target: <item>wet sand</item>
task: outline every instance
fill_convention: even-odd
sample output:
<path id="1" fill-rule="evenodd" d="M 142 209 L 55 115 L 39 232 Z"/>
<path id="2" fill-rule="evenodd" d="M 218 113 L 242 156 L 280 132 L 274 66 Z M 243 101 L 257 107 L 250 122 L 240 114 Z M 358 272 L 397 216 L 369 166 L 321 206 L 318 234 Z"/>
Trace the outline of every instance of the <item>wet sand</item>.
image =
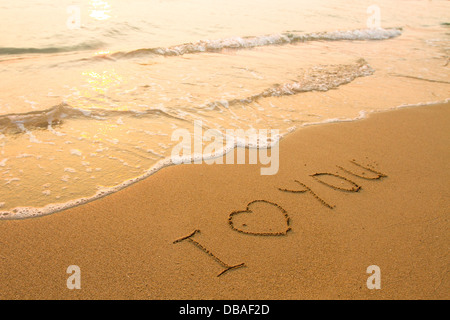
<path id="1" fill-rule="evenodd" d="M 450 243 L 449 231 L 450 131 L 450 104 L 409 108 L 374 114 L 367 119 L 353 122 L 324 124 L 302 128 L 280 142 L 280 169 L 276 176 L 260 176 L 260 165 L 182 165 L 165 168 L 154 175 L 117 193 L 87 204 L 48 216 L 25 220 L 0 221 L 0 299 L 450 299 L 448 247 Z M 81 268 L 81 290 L 70 290 L 66 287 L 67 267 L 76 264 Z M 369 275 L 365 270 L 372 265 L 380 266 L 381 273 L 381 290 L 369 290 L 365 284 Z"/>

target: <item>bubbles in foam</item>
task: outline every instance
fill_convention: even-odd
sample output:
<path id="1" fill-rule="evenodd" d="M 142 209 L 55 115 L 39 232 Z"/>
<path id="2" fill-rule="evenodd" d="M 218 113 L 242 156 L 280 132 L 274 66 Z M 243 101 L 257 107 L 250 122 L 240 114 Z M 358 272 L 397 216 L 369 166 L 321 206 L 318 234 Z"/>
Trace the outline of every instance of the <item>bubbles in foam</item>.
<path id="1" fill-rule="evenodd" d="M 81 156 L 82 156 L 82 152 L 80 150 L 76 149 L 71 149 L 70 152 L 72 155 Z"/>
<path id="2" fill-rule="evenodd" d="M 35 157 L 35 156 L 31 154 L 22 153 L 16 156 L 17 159 L 31 157 Z"/>
<path id="3" fill-rule="evenodd" d="M 0 161 L 0 167 L 5 167 L 6 166 L 6 162 L 10 159 L 6 158 Z"/>
<path id="4" fill-rule="evenodd" d="M 20 178 L 14 177 L 15 178 L 3 179 L 6 181 L 5 185 L 8 185 L 12 183 L 13 182 L 17 182 L 21 180 Z"/>

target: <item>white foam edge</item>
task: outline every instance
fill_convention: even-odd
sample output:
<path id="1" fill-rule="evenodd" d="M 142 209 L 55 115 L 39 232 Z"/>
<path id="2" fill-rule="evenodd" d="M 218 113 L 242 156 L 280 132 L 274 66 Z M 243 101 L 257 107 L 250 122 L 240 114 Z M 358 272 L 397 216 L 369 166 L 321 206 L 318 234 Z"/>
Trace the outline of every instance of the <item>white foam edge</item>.
<path id="1" fill-rule="evenodd" d="M 38 208 L 32 207 L 16 207 L 9 211 L 0 211 L 0 220 L 18 220 L 44 216 L 59 212 L 71 208 L 82 205 L 87 203 L 104 197 L 119 191 L 149 177 L 164 168 L 173 165 L 194 163 L 198 161 L 205 161 L 221 157 L 238 147 L 242 147 L 268 149 L 276 145 L 283 135 L 277 135 L 274 137 L 269 135 L 268 137 L 275 140 L 270 142 L 248 143 L 243 139 L 235 138 L 235 143 L 227 145 L 218 152 L 207 154 L 195 154 L 175 160 L 172 157 L 160 160 L 143 174 L 137 177 L 125 181 L 113 187 L 104 187 L 99 189 L 93 196 L 80 198 L 61 203 L 57 203 L 49 204 L 43 207 Z"/>
<path id="2" fill-rule="evenodd" d="M 97 200 L 121 190 L 147 178 L 162 169 L 175 164 L 172 157 L 161 160 L 149 169 L 143 174 L 137 177 L 125 181 L 115 186 L 102 188 L 97 191 L 96 194 L 90 197 L 85 197 L 68 201 L 64 203 L 50 204 L 40 208 L 28 207 L 17 207 L 9 211 L 0 211 L 0 220 L 17 220 L 43 216 L 55 213 L 71 208 L 85 204 L 92 201 Z M 286 133 L 278 135 L 276 140 L 266 144 L 257 146 L 247 144 L 244 140 L 236 139 L 235 143 L 224 147 L 219 154 L 218 152 L 213 154 L 203 155 L 194 154 L 180 159 L 185 160 L 181 163 L 193 163 L 200 160 L 204 161 L 224 156 L 229 152 L 237 147 L 256 148 L 267 148 L 275 146 L 282 139 L 290 133 L 296 131 L 296 126 L 289 128 Z M 307 123 L 300 125 L 303 127 L 328 123 L 347 122 L 354 121 L 366 118 L 373 113 L 384 112 L 404 108 L 426 106 L 448 103 L 450 102 L 450 98 L 438 101 L 424 102 L 409 104 L 405 104 L 390 108 L 381 110 L 373 110 L 368 112 L 361 110 L 356 118 L 348 118 L 340 119 L 334 118 L 325 120 L 320 122 Z"/>
<path id="3" fill-rule="evenodd" d="M 404 108 L 414 107 L 427 106 L 442 104 L 448 103 L 450 102 L 450 98 L 445 98 L 447 99 L 437 101 L 423 102 L 416 103 L 412 104 L 404 104 L 389 108 L 385 109 L 379 109 L 367 111 L 365 110 L 360 110 L 358 116 L 353 118 L 332 118 L 326 119 L 322 121 L 316 122 L 310 122 L 302 124 L 301 127 L 305 127 L 309 126 L 325 124 L 330 123 L 349 122 L 369 118 L 370 114 L 377 113 L 385 112 L 399 109 Z"/>

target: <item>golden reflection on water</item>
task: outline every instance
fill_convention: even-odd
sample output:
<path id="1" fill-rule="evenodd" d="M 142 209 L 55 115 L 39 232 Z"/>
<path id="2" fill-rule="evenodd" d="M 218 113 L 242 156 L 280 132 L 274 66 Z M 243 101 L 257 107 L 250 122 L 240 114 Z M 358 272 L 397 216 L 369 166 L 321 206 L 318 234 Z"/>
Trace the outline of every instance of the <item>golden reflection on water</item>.
<path id="1" fill-rule="evenodd" d="M 99 51 L 94 53 L 94 56 L 100 56 L 107 55 L 111 53 L 111 51 L 107 50 L 102 50 L 104 51 Z"/>
<path id="2" fill-rule="evenodd" d="M 111 7 L 109 3 L 107 1 L 99 0 L 90 0 L 90 4 L 92 8 L 90 11 L 90 16 L 95 19 L 98 20 L 106 20 L 110 18 Z"/>
<path id="3" fill-rule="evenodd" d="M 119 86 L 124 83 L 124 78 L 113 69 L 109 70 L 101 71 L 85 71 L 80 74 L 84 79 L 85 84 L 81 86 L 85 89 L 78 89 L 78 95 L 72 103 L 76 104 L 78 108 L 86 109 L 93 108 L 97 108 L 119 110 L 127 110 L 129 108 L 112 104 L 110 98 L 109 94 L 117 94 L 112 89 Z"/>
<path id="4" fill-rule="evenodd" d="M 85 79 L 85 80 L 89 85 L 92 90 L 98 93 L 102 94 L 106 94 L 107 91 L 114 86 L 122 83 L 123 78 L 113 70 L 111 71 L 104 71 L 100 73 L 92 71 L 81 72 Z"/>

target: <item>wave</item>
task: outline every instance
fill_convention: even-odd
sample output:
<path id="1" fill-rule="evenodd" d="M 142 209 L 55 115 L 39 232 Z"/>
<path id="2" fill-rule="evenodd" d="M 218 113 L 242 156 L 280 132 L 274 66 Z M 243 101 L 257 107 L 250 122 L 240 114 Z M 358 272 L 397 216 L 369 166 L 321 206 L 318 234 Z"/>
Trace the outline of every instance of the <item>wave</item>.
<path id="1" fill-rule="evenodd" d="M 90 50 L 95 50 L 101 48 L 104 44 L 98 41 L 93 42 L 87 42 L 76 45 L 70 46 L 54 46 L 38 48 L 31 47 L 27 48 L 13 47 L 0 47 L 0 55 L 12 55 L 35 54 L 47 54 L 68 52 L 72 52 Z"/>
<path id="2" fill-rule="evenodd" d="M 222 106 L 228 107 L 237 104 L 247 104 L 258 101 L 263 98 L 292 95 L 304 92 L 319 91 L 327 91 L 348 83 L 359 77 L 371 76 L 375 71 L 365 60 L 361 58 L 355 64 L 341 65 L 316 66 L 307 70 L 298 77 L 298 81 L 286 83 L 281 85 L 277 85 L 271 88 L 267 89 L 260 93 L 243 99 L 236 99 L 225 101 L 217 101 L 209 103 L 206 107 L 209 109 L 216 109 Z"/>
<path id="3" fill-rule="evenodd" d="M 363 29 L 344 31 L 322 32 L 317 33 L 301 34 L 288 33 L 251 37 L 237 37 L 213 40 L 204 40 L 194 43 L 189 43 L 163 48 L 164 47 L 152 48 L 144 48 L 126 52 L 117 52 L 105 55 L 116 59 L 125 58 L 132 58 L 144 55 L 177 56 L 187 54 L 207 52 L 217 52 L 226 49 L 244 49 L 265 46 L 291 44 L 302 42 L 315 41 L 339 41 L 348 40 L 353 41 L 357 40 L 361 41 L 368 40 L 384 40 L 400 36 L 402 32 L 400 28 L 392 28 L 388 29 L 379 28 L 375 29 Z"/>
<path id="4" fill-rule="evenodd" d="M 223 107 L 227 108 L 234 105 L 241 104 L 250 104 L 264 98 L 292 95 L 304 92 L 319 91 L 327 91 L 348 83 L 359 77 L 371 76 L 376 71 L 363 59 L 359 59 L 356 63 L 344 65 L 319 65 L 303 71 L 298 77 L 298 81 L 273 86 L 259 93 L 245 98 L 215 101 L 198 107 L 201 109 L 212 110 L 219 110 Z M 171 110 L 156 108 L 141 110 L 116 110 L 95 108 L 87 109 L 75 108 L 63 103 L 49 109 L 24 113 L 0 115 L 0 132 L 12 134 L 25 132 L 25 130 L 51 128 L 56 125 L 60 125 L 67 119 L 80 118 L 89 119 L 102 120 L 118 116 L 128 116 L 139 117 L 154 116 L 174 118 L 183 121 L 189 121 L 178 114 L 177 110 Z"/>
<path id="5" fill-rule="evenodd" d="M 357 41 L 384 40 L 400 36 L 402 33 L 401 28 L 391 28 L 387 29 L 379 28 L 377 29 L 363 29 L 343 31 L 321 32 L 304 34 L 288 33 L 259 36 L 239 37 L 211 40 L 203 40 L 193 43 L 188 43 L 167 47 L 143 48 L 125 52 L 120 51 L 116 52 L 97 55 L 95 57 L 80 59 L 83 60 L 92 60 L 107 59 L 112 60 L 126 58 L 133 58 L 150 55 L 163 56 L 180 56 L 186 54 L 190 54 L 208 52 L 218 52 L 228 49 L 247 49 L 266 46 L 292 44 L 311 41 Z M 27 47 L 0 47 L 0 55 L 52 54 L 57 53 L 74 52 L 103 49 L 106 44 L 100 41 L 90 41 L 71 46 Z"/>
<path id="6" fill-rule="evenodd" d="M 51 108 L 43 110 L 24 113 L 10 114 L 0 115 L 0 132 L 10 134 L 22 133 L 27 129 L 45 129 L 60 125 L 67 119 L 83 118 L 88 119 L 103 120 L 110 117 L 126 115 L 133 116 L 151 116 L 149 115 L 163 116 L 183 120 L 160 109 L 150 109 L 139 111 L 115 110 L 95 109 L 97 108 L 85 109 L 72 107 L 65 103 L 62 103 Z"/>

